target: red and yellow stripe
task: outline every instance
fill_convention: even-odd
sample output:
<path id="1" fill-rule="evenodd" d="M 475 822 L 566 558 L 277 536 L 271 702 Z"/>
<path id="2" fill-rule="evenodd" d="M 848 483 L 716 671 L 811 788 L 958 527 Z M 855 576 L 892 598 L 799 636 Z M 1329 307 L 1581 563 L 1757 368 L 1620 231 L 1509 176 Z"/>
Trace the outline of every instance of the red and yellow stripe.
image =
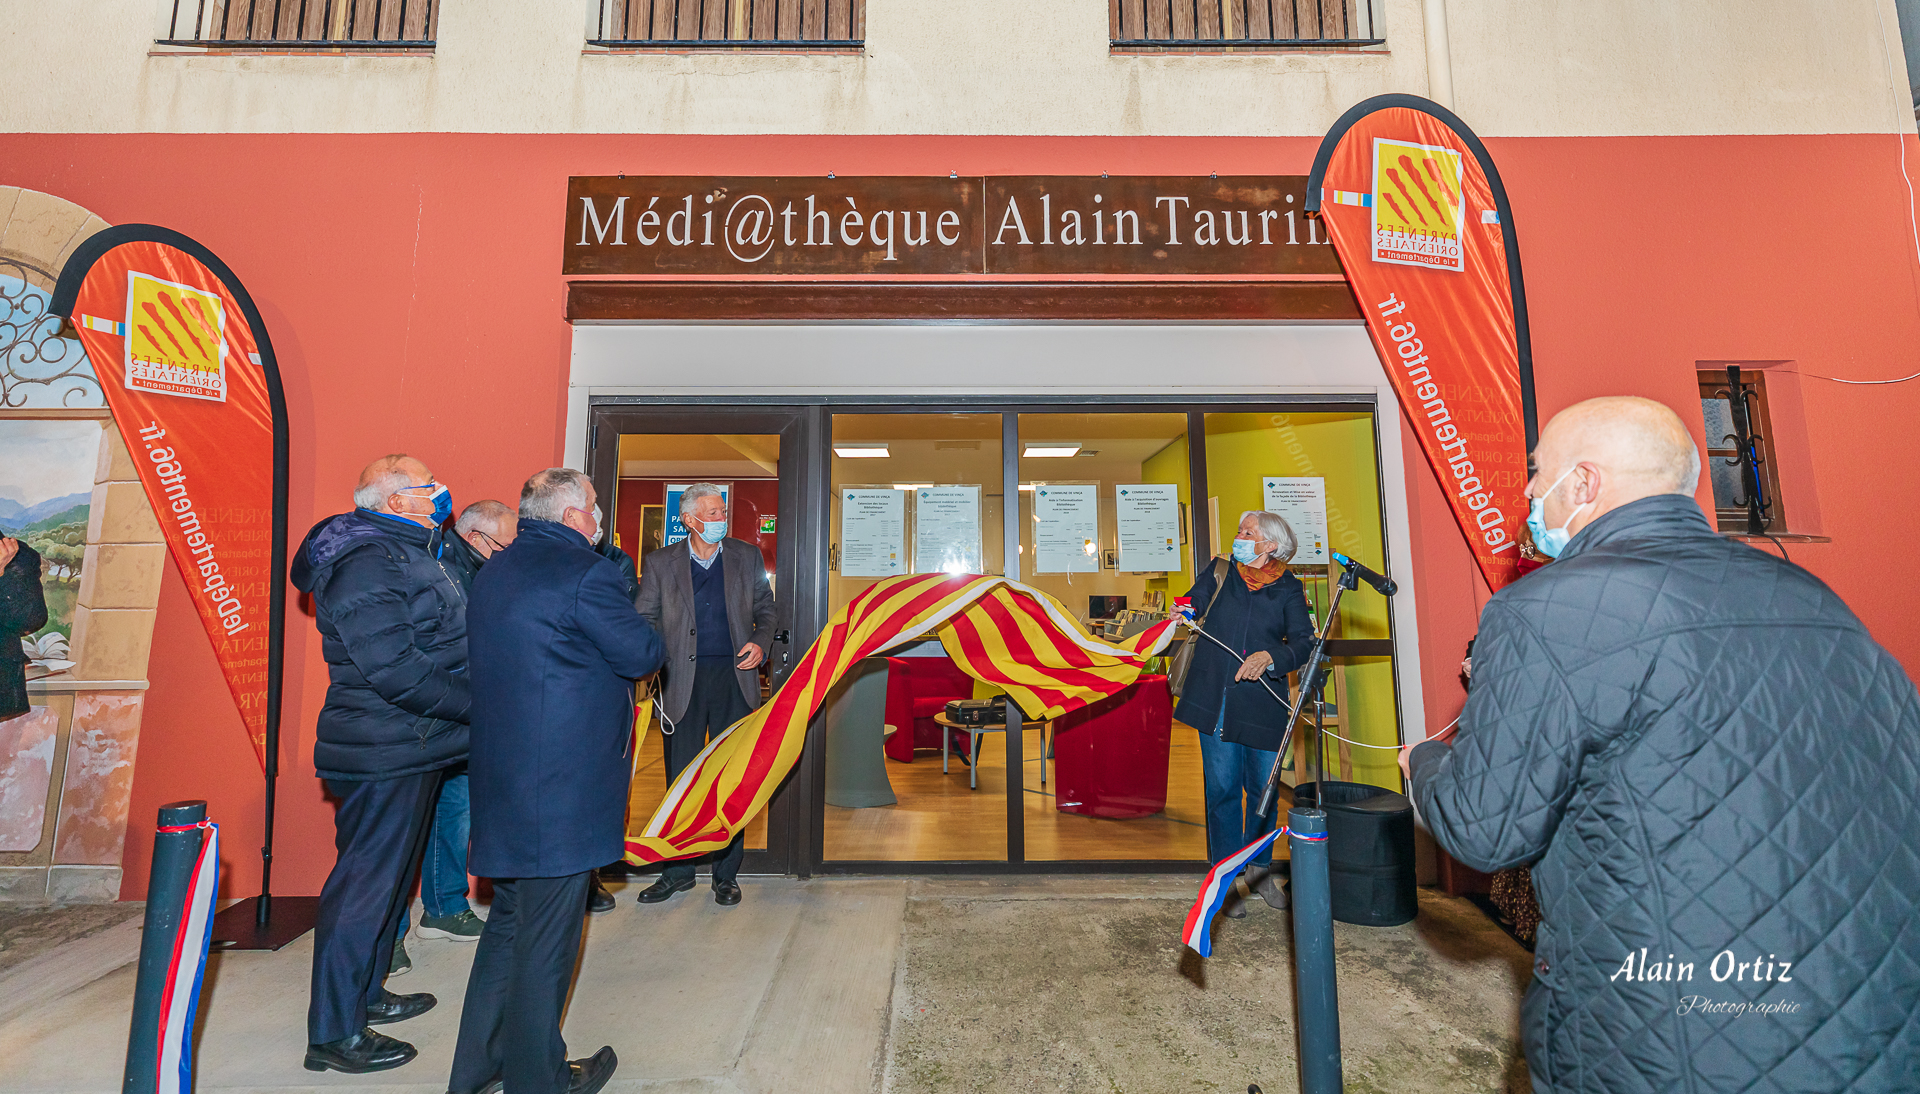
<path id="1" fill-rule="evenodd" d="M 886 578 L 859 595 L 833 619 L 770 701 L 715 738 L 675 782 L 648 823 L 625 840 L 629 862 L 658 862 L 722 848 L 763 808 L 800 755 L 808 724 L 836 682 L 861 659 L 910 641 L 937 636 L 955 662 L 976 679 L 1005 690 L 1029 718 L 1054 718 L 1130 686 L 1172 637 L 1172 623 L 1162 623 L 1116 645 L 1091 636 L 1058 601 L 1035 589 L 1000 577 L 935 574 Z"/>

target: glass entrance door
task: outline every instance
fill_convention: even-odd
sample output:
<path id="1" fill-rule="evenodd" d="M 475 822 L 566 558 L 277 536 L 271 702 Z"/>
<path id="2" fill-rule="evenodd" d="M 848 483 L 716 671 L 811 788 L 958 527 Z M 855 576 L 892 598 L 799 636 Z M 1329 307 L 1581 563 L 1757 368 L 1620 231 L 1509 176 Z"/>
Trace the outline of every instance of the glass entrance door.
<path id="1" fill-rule="evenodd" d="M 762 700 L 778 688 L 812 638 L 811 627 L 795 634 L 795 619 L 811 619 L 811 610 L 795 615 L 796 602 L 809 600 L 812 583 L 795 580 L 796 562 L 804 553 L 805 523 L 795 518 L 802 508 L 801 475 L 805 411 L 607 408 L 595 407 L 589 472 L 604 503 L 613 544 L 632 558 L 641 584 L 662 580 L 657 567 L 650 571 L 648 556 L 689 536 L 681 520 L 681 500 L 694 485 L 718 488 L 727 506 L 727 537 L 757 548 L 774 596 L 773 639 L 758 670 Z M 791 873 L 805 814 L 791 780 L 746 830 L 743 873 Z M 629 801 L 629 830 L 645 822 L 662 800 L 674 774 L 668 759 L 668 743 L 657 707 L 639 740 Z M 663 670 L 663 679 L 690 668 L 671 662 Z"/>

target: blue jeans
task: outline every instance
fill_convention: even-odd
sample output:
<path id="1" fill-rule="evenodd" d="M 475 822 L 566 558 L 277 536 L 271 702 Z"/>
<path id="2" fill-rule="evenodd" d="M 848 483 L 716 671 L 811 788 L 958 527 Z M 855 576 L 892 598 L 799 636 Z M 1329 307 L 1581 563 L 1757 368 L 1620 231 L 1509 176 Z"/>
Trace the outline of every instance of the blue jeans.
<path id="1" fill-rule="evenodd" d="M 441 918 L 468 910 L 467 860 L 470 831 L 470 798 L 468 774 L 464 764 L 449 771 L 440 788 L 428 844 L 422 859 L 420 878 L 420 891 L 426 917 Z M 401 922 L 399 937 L 404 938 L 410 925 L 410 905 Z"/>
<path id="2" fill-rule="evenodd" d="M 1227 742 L 1208 731 L 1199 732 L 1202 759 L 1209 861 L 1216 864 L 1275 828 L 1280 809 L 1277 801 L 1270 815 L 1263 819 L 1254 815 L 1277 753 Z M 1249 864 L 1264 868 L 1271 864 L 1270 846 Z"/>

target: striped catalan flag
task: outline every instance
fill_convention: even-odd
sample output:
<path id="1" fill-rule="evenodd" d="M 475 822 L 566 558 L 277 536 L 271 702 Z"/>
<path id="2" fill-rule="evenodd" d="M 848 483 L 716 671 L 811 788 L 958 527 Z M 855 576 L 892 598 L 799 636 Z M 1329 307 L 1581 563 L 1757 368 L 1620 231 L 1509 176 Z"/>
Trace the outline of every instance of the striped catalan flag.
<path id="1" fill-rule="evenodd" d="M 761 810 L 798 759 L 809 723 L 836 682 L 863 658 L 912 641 L 937 636 L 954 662 L 978 680 L 1004 689 L 1030 719 L 1050 719 L 1109 696 L 1131 685 L 1173 637 L 1173 622 L 1164 622 L 1116 644 L 1093 637 L 1051 596 L 1003 577 L 930 574 L 885 578 L 859 595 L 835 616 L 770 701 L 717 736 L 671 786 L 651 820 L 626 839 L 627 860 L 636 863 L 660 862 L 722 848 Z"/>

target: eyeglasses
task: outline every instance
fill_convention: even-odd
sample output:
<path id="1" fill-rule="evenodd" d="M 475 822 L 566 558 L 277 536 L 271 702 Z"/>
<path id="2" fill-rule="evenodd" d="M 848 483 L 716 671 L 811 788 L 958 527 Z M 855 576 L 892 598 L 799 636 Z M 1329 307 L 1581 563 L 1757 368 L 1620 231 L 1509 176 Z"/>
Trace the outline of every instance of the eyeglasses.
<path id="1" fill-rule="evenodd" d="M 495 551 L 500 551 L 505 549 L 505 545 L 502 544 L 489 534 L 479 529 L 474 529 L 474 533 L 486 538 L 488 542 L 492 544 Z"/>

